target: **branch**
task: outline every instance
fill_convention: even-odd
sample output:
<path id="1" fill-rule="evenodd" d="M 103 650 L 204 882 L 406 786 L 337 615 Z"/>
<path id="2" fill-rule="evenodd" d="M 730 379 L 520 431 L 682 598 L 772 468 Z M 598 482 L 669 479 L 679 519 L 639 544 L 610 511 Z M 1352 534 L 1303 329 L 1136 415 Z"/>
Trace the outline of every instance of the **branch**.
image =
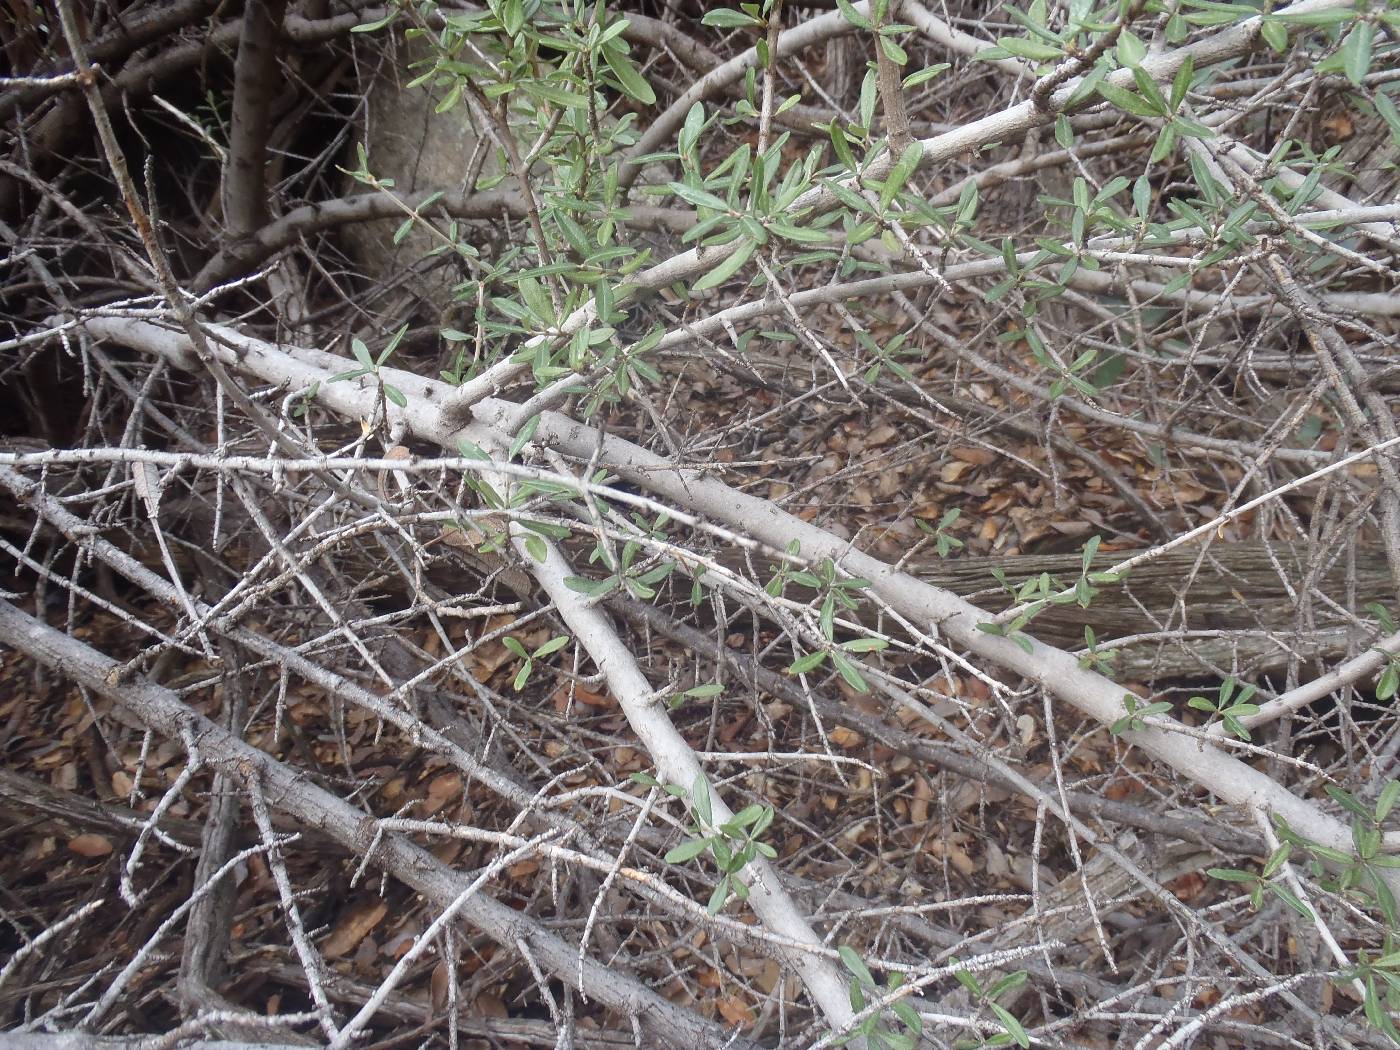
<path id="1" fill-rule="evenodd" d="M 258 781 L 279 808 L 333 838 L 347 848 L 362 854 L 374 843 L 373 862 L 442 909 L 450 908 L 472 884 L 469 878 L 452 870 L 431 853 L 396 833 L 368 839 L 361 831 L 373 824 L 373 816 L 323 789 L 265 753 L 241 741 L 183 703 L 177 693 L 141 678 L 116 686 L 110 676 L 121 666 L 80 642 L 24 614 L 7 602 L 0 601 L 0 640 L 129 711 L 150 728 L 176 740 L 190 732 L 199 742 L 201 757 L 211 766 L 243 782 Z M 637 1019 L 667 1045 L 678 1047 L 751 1046 L 663 998 L 634 979 L 591 959 L 582 964 L 585 993 L 624 1015 Z M 523 938 L 546 968 L 567 981 L 573 978 L 579 967 L 577 949 L 529 917 L 479 890 L 458 905 L 462 919 L 509 950 Z"/>

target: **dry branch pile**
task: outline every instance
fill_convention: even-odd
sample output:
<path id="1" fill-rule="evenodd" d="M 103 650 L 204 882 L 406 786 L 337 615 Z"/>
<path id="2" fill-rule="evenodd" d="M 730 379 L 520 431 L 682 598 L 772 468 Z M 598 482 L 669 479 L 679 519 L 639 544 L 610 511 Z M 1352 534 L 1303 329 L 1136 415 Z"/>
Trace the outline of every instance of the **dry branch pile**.
<path id="1" fill-rule="evenodd" d="M 689 4 L 320 0 L 9 0 L 0 86 L 0 345 L 0 740 L 0 1026 L 23 1047 L 133 1046 L 980 1047 L 1386 1046 L 1400 1041 L 1400 833 L 1389 830 L 1400 741 L 1400 437 L 1396 417 L 1400 8 L 1389 2 L 1034 1 L 1027 7 L 889 0 Z"/>

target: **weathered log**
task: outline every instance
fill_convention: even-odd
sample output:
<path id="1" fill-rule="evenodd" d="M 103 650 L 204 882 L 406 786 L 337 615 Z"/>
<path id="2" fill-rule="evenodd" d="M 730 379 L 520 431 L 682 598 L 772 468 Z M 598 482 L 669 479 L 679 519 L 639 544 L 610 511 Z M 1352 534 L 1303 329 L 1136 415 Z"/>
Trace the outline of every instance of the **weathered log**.
<path id="1" fill-rule="evenodd" d="M 1122 583 L 1099 585 L 1088 609 L 1075 604 L 1048 607 L 1025 630 L 1048 643 L 1071 649 L 1084 646 L 1084 627 L 1092 627 L 1099 643 L 1140 635 L 1158 635 L 1124 648 L 1118 659 L 1119 670 L 1135 674 L 1182 675 L 1202 671 L 1208 665 L 1259 670 L 1283 666 L 1294 652 L 1306 662 L 1329 657 L 1366 643 L 1367 638 L 1315 597 L 1318 593 L 1358 611 L 1371 601 L 1391 605 L 1395 599 L 1384 557 L 1379 551 L 1358 550 L 1353 567 L 1340 557 L 1307 584 L 1313 567 L 1305 547 L 1281 543 L 1216 543 L 1204 554 L 1190 547 L 1172 551 L 1132 570 Z M 1082 561 L 1078 553 L 1003 557 L 962 557 L 919 565 L 918 575 L 992 609 L 1013 606 L 1009 595 L 999 602 L 987 596 L 1001 590 L 993 571 L 1000 570 L 1013 588 L 1046 573 L 1066 586 L 1079 578 Z M 1124 551 L 1098 555 L 1092 570 L 1104 571 L 1142 552 Z M 1192 632 L 1224 632 L 1210 637 L 1192 636 Z M 1302 618 L 1311 600 L 1311 621 Z"/>

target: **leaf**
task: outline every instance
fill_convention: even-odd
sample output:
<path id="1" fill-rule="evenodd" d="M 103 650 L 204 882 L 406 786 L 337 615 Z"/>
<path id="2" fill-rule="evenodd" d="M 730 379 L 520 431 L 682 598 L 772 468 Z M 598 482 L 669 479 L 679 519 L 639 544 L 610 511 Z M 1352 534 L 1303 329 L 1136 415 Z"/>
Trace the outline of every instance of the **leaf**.
<path id="1" fill-rule="evenodd" d="M 1054 47 L 1042 42 L 1023 38 L 1009 37 L 1000 37 L 997 41 L 998 46 L 1011 55 L 1039 62 L 1058 60 L 1064 53 L 1062 48 Z"/>
<path id="2" fill-rule="evenodd" d="M 891 1004 L 891 1009 L 904 1025 L 915 1035 L 922 1034 L 922 1020 L 917 1011 L 906 1001 L 901 1000 Z"/>
<path id="3" fill-rule="evenodd" d="M 1343 42 L 1341 49 L 1344 71 L 1348 79 L 1354 84 L 1359 86 L 1370 70 L 1374 32 L 1374 24 L 1365 20 L 1359 20 Z"/>
<path id="4" fill-rule="evenodd" d="M 885 639 L 873 638 L 863 638 L 852 640 L 842 643 L 840 647 L 848 652 L 863 653 L 881 651 L 887 648 L 889 643 Z"/>
<path id="5" fill-rule="evenodd" d="M 697 775 L 692 788 L 692 803 L 696 813 L 704 826 L 711 826 L 713 813 L 709 785 L 702 770 Z"/>
<path id="6" fill-rule="evenodd" d="M 567 587 L 572 590 L 590 597 L 601 597 L 616 589 L 620 582 L 617 576 L 613 575 L 602 581 L 597 581 L 582 577 L 574 576 L 567 577 L 564 582 Z"/>
<path id="7" fill-rule="evenodd" d="M 918 86 L 927 82 L 950 67 L 950 63 L 938 63 L 915 72 L 905 77 L 901 86 L 906 89 Z"/>
<path id="8" fill-rule="evenodd" d="M 627 56 L 611 49 L 603 49 L 606 64 L 616 77 L 624 92 L 632 99 L 644 105 L 655 104 L 656 97 L 653 89 L 638 69 Z"/>
<path id="9" fill-rule="evenodd" d="M 722 909 L 728 898 L 731 884 L 731 876 L 725 875 L 716 886 L 707 904 L 707 911 L 712 915 L 716 915 Z"/>
<path id="10" fill-rule="evenodd" d="M 753 241 L 746 238 L 741 240 L 739 248 L 692 285 L 692 292 L 704 291 L 721 284 L 736 273 L 749 259 L 757 248 Z"/>
<path id="11" fill-rule="evenodd" d="M 905 149 L 885 180 L 880 196 L 880 205 L 882 210 L 888 207 L 917 168 L 923 152 L 922 143 L 916 140 Z"/>
<path id="12" fill-rule="evenodd" d="M 954 972 L 955 978 L 976 998 L 981 998 L 982 994 L 982 987 L 975 977 L 970 972 L 963 970 L 958 970 Z"/>
<path id="13" fill-rule="evenodd" d="M 908 54 L 894 40 L 887 36 L 882 35 L 878 37 L 880 48 L 887 58 L 892 62 L 901 67 L 908 63 Z"/>
<path id="14" fill-rule="evenodd" d="M 719 197 L 700 188 L 676 182 L 670 182 L 667 187 L 673 194 L 694 205 L 724 212 L 731 211 L 729 204 Z"/>
<path id="15" fill-rule="evenodd" d="M 1027 1034 L 1018 1020 L 1004 1008 L 994 1003 L 988 1003 L 989 1008 L 998 1019 L 1012 1039 L 1022 1048 L 1029 1048 L 1031 1044 Z"/>
<path id="16" fill-rule="evenodd" d="M 833 664 L 842 677 L 852 688 L 861 693 L 870 693 L 869 687 L 861 675 L 856 664 L 843 655 L 842 651 L 836 650 L 831 653 Z"/>
<path id="17" fill-rule="evenodd" d="M 1328 795 L 1354 816 L 1368 823 L 1372 820 L 1370 812 L 1350 793 L 1333 785 L 1326 785 L 1325 790 Z"/>
<path id="18" fill-rule="evenodd" d="M 1147 54 L 1147 48 L 1138 37 L 1129 30 L 1124 29 L 1120 34 L 1116 49 L 1119 62 L 1122 66 L 1133 67 L 1139 65 Z"/>
<path id="19" fill-rule="evenodd" d="M 847 945 L 841 945 L 838 949 L 838 955 L 845 966 L 857 979 L 865 987 L 875 988 L 876 983 L 874 978 L 864 961 L 856 951 Z"/>
<path id="20" fill-rule="evenodd" d="M 351 33 L 363 33 L 375 31 L 389 24 L 394 18 L 397 13 L 396 10 L 391 9 L 390 13 L 380 19 L 370 22 L 360 24 L 351 28 Z"/>
<path id="21" fill-rule="evenodd" d="M 1192 56 L 1188 54 L 1185 60 L 1173 78 L 1169 101 L 1169 107 L 1173 113 L 1180 109 L 1181 105 L 1185 98 L 1194 75 L 1194 61 Z"/>
<path id="22" fill-rule="evenodd" d="M 818 650 L 800 657 L 787 668 L 789 674 L 797 675 L 809 672 L 825 661 L 827 654 L 825 650 Z"/>
<path id="23" fill-rule="evenodd" d="M 1304 919 L 1310 922 L 1316 921 L 1313 913 L 1288 887 L 1276 882 L 1268 883 L 1270 891 Z"/>
<path id="24" fill-rule="evenodd" d="M 351 348 L 354 356 L 364 369 L 371 371 L 374 369 L 374 362 L 366 345 L 358 336 L 351 339 Z"/>
<path id="25" fill-rule="evenodd" d="M 832 146 L 838 160 L 846 170 L 855 170 L 857 165 L 845 134 L 834 120 L 829 126 L 828 131 Z"/>
<path id="26" fill-rule="evenodd" d="M 1250 873 L 1236 869 L 1209 868 L 1206 873 L 1213 878 L 1228 882 L 1241 883 L 1248 883 L 1256 881 L 1258 877 Z"/>
<path id="27" fill-rule="evenodd" d="M 521 427 L 512 441 L 507 456 L 507 460 L 514 460 L 526 444 L 532 439 L 540 424 L 541 414 L 536 413 Z"/>
<path id="28" fill-rule="evenodd" d="M 848 0 L 837 0 L 837 7 L 848 22 L 858 28 L 872 31 L 873 27 L 869 19 L 854 8 Z"/>
<path id="29" fill-rule="evenodd" d="M 1378 797 L 1375 818 L 1378 823 L 1384 821 L 1392 809 L 1396 801 L 1400 799 L 1400 780 L 1392 779 L 1387 782 Z"/>
<path id="30" fill-rule="evenodd" d="M 737 28 L 761 25 L 761 21 L 751 15 L 729 9 L 716 9 L 706 13 L 701 20 L 703 25 L 719 28 Z"/>
<path id="31" fill-rule="evenodd" d="M 707 838 L 699 838 L 687 841 L 673 848 L 665 854 L 664 860 L 670 864 L 677 864 L 684 863 L 706 852 L 709 848 L 711 841 Z"/>
<path id="32" fill-rule="evenodd" d="M 539 647 L 534 654 L 534 658 L 539 659 L 551 655 L 563 648 L 570 642 L 571 637 L 567 635 L 562 635 L 551 639 Z"/>
<path id="33" fill-rule="evenodd" d="M 1096 89 L 1101 96 L 1116 108 L 1135 116 L 1144 117 L 1154 117 L 1159 115 L 1155 109 L 1145 100 L 1139 96 L 1107 82 L 1102 82 L 1097 85 Z"/>
<path id="34" fill-rule="evenodd" d="M 737 828 L 741 829 L 757 822 L 765 813 L 767 807 L 757 804 L 751 804 L 736 814 L 729 823 Z"/>

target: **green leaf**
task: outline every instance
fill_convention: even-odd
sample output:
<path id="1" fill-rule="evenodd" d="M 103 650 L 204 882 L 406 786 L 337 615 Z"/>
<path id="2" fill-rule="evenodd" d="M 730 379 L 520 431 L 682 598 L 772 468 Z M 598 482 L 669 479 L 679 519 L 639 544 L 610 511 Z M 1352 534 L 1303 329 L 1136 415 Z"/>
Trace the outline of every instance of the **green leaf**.
<path id="1" fill-rule="evenodd" d="M 701 770 L 697 775 L 692 788 L 691 798 L 696 813 L 703 825 L 708 826 L 712 825 L 713 812 L 709 784 L 704 774 Z"/>
<path id="2" fill-rule="evenodd" d="M 1067 117 L 1062 113 L 1056 118 L 1054 135 L 1057 143 L 1063 149 L 1069 150 L 1073 145 L 1074 139 L 1072 127 Z"/>
<path id="3" fill-rule="evenodd" d="M 365 343 L 358 336 L 351 339 L 351 347 L 353 355 L 363 368 L 370 371 L 374 371 L 374 362 L 370 353 Z"/>
<path id="4" fill-rule="evenodd" d="M 901 1000 L 891 1004 L 891 1009 L 904 1025 L 915 1035 L 922 1034 L 922 1021 L 917 1011 L 906 1001 Z"/>
<path id="5" fill-rule="evenodd" d="M 980 999 L 982 996 L 982 986 L 970 972 L 963 970 L 956 970 L 954 975 L 958 982 L 964 986 L 973 997 Z"/>
<path id="6" fill-rule="evenodd" d="M 1002 1024 L 1006 1031 L 1021 1048 L 1029 1048 L 1031 1044 L 1027 1034 L 1018 1020 L 1004 1008 L 994 1003 L 989 1003 L 988 1007 Z"/>
<path id="7" fill-rule="evenodd" d="M 1007 975 L 1000 979 L 987 990 L 987 999 L 996 1000 L 1008 992 L 1025 984 L 1030 979 L 1027 971 L 1022 970 Z"/>
<path id="8" fill-rule="evenodd" d="M 902 81 L 902 87 L 906 89 L 918 86 L 927 82 L 950 67 L 950 63 L 937 63 L 909 75 Z"/>
<path id="9" fill-rule="evenodd" d="M 704 207 L 723 212 L 731 211 L 729 204 L 719 197 L 700 188 L 676 182 L 670 182 L 667 187 L 671 192 L 686 201 L 698 207 Z"/>
<path id="10" fill-rule="evenodd" d="M 1013 37 L 1000 37 L 997 41 L 998 46 L 1011 55 L 1032 60 L 1038 62 L 1053 61 L 1063 57 L 1063 49 L 1035 40 Z"/>
<path id="11" fill-rule="evenodd" d="M 923 152 L 922 143 L 916 140 L 905 149 L 885 180 L 880 196 L 880 205 L 882 210 L 888 207 L 917 168 Z"/>
<path id="12" fill-rule="evenodd" d="M 673 848 L 666 853 L 664 859 L 668 864 L 677 864 L 684 863 L 701 855 L 709 849 L 710 841 L 707 837 L 689 840 Z"/>
<path id="13" fill-rule="evenodd" d="M 1147 103 L 1155 110 L 1157 115 L 1168 116 L 1171 111 L 1167 101 L 1155 79 L 1151 75 L 1141 68 L 1133 68 L 1131 72 L 1139 91 Z"/>
<path id="14" fill-rule="evenodd" d="M 872 988 L 876 987 L 875 979 L 865 963 L 858 953 L 848 945 L 841 945 L 838 949 L 838 955 L 845 966 L 857 979 L 860 983 L 866 987 Z"/>
<path id="15" fill-rule="evenodd" d="M 632 99 L 644 105 L 652 105 L 657 100 L 654 91 L 648 82 L 627 56 L 611 49 L 604 49 L 603 53 L 607 65 L 617 79 L 624 92 Z"/>
<path id="16" fill-rule="evenodd" d="M 407 407 L 407 397 L 396 387 L 389 384 L 384 384 L 383 388 L 386 398 L 401 409 Z"/>
<path id="17" fill-rule="evenodd" d="M 794 675 L 807 673 L 819 666 L 826 658 L 827 654 L 825 650 L 818 650 L 800 657 L 788 667 L 788 673 Z"/>
<path id="18" fill-rule="evenodd" d="M 1361 820 L 1370 823 L 1372 819 L 1371 813 L 1350 793 L 1333 785 L 1326 785 L 1325 790 L 1328 795 L 1350 813 Z"/>
<path id="19" fill-rule="evenodd" d="M 887 36 L 881 35 L 878 39 L 881 50 L 890 61 L 901 67 L 908 63 L 908 54 L 894 40 Z"/>
<path id="20" fill-rule="evenodd" d="M 389 24 L 394 18 L 397 12 L 391 9 L 390 13 L 383 18 L 370 22 L 360 24 L 351 28 L 351 33 L 363 33 L 375 31 Z"/>
<path id="21" fill-rule="evenodd" d="M 1267 19 L 1262 24 L 1260 34 L 1265 43 L 1277 53 L 1282 53 L 1288 48 L 1288 31 L 1286 26 L 1281 22 L 1271 19 Z"/>
<path id="22" fill-rule="evenodd" d="M 751 15 L 729 9 L 717 9 L 706 12 L 701 21 L 703 25 L 719 28 L 737 28 L 762 25 L 761 20 Z"/>
<path id="23" fill-rule="evenodd" d="M 1352 83 L 1359 86 L 1370 70 L 1374 32 L 1374 25 L 1368 21 L 1362 20 L 1357 22 L 1342 44 L 1341 52 L 1345 74 Z"/>
<path id="24" fill-rule="evenodd" d="M 692 292 L 703 291 L 721 284 L 736 273 L 752 257 L 757 245 L 751 240 L 746 238 L 740 241 L 739 248 L 692 285 Z"/>
<path id="25" fill-rule="evenodd" d="M 570 589 L 590 597 L 601 597 L 616 589 L 620 582 L 619 578 L 615 575 L 601 581 L 597 581 L 577 576 L 570 576 L 565 579 L 565 585 Z"/>
<path id="26" fill-rule="evenodd" d="M 1400 780 L 1392 779 L 1387 782 L 1378 797 L 1375 818 L 1377 822 L 1384 822 L 1394 806 L 1395 802 L 1400 799 Z"/>
<path id="27" fill-rule="evenodd" d="M 1271 882 L 1269 886 L 1270 891 L 1304 919 L 1310 922 L 1314 921 L 1314 916 L 1311 910 L 1287 887 L 1279 883 Z"/>
<path id="28" fill-rule="evenodd" d="M 722 909 L 730 894 L 731 876 L 725 875 L 716 886 L 707 904 L 707 911 L 712 915 L 716 915 Z"/>
<path id="29" fill-rule="evenodd" d="M 1147 55 L 1147 48 L 1138 37 L 1129 30 L 1125 29 L 1120 34 L 1116 48 L 1118 59 L 1121 65 L 1129 67 L 1138 66 Z"/>
<path id="30" fill-rule="evenodd" d="M 837 158 L 844 168 L 853 171 L 857 167 L 855 159 L 845 135 L 834 119 L 828 128 L 828 134 Z"/>
<path id="31" fill-rule="evenodd" d="M 852 653 L 864 653 L 883 650 L 887 648 L 889 643 L 885 639 L 875 638 L 862 638 L 850 640 L 841 644 L 840 648 Z"/>
<path id="32" fill-rule="evenodd" d="M 534 534 L 524 537 L 524 545 L 527 551 L 537 564 L 543 564 L 547 559 L 547 547 L 543 539 Z"/>
<path id="33" fill-rule="evenodd" d="M 1096 90 L 1103 98 L 1116 108 L 1135 116 L 1144 117 L 1154 117 L 1160 115 L 1147 101 L 1135 94 L 1105 81 L 1098 84 Z"/>
<path id="34" fill-rule="evenodd" d="M 534 654 L 534 658 L 539 659 L 551 655 L 563 648 L 570 642 L 571 638 L 567 635 L 563 635 L 554 637 L 539 647 Z"/>
<path id="35" fill-rule="evenodd" d="M 1209 868 L 1206 873 L 1213 878 L 1224 881 L 1236 883 L 1252 883 L 1259 877 L 1251 873 L 1236 869 Z"/>
<path id="36" fill-rule="evenodd" d="M 870 692 L 869 687 L 861 675 L 856 664 L 843 655 L 842 651 L 836 650 L 831 653 L 833 663 L 843 679 L 856 691 L 864 694 Z"/>
<path id="37" fill-rule="evenodd" d="M 1174 113 L 1179 109 L 1187 94 L 1194 74 L 1194 64 L 1193 57 L 1188 54 L 1185 60 L 1174 76 L 1169 101 L 1170 110 Z"/>
<path id="38" fill-rule="evenodd" d="M 869 19 L 854 8 L 848 0 L 837 0 L 837 7 L 848 22 L 860 29 L 871 30 L 873 26 Z"/>

